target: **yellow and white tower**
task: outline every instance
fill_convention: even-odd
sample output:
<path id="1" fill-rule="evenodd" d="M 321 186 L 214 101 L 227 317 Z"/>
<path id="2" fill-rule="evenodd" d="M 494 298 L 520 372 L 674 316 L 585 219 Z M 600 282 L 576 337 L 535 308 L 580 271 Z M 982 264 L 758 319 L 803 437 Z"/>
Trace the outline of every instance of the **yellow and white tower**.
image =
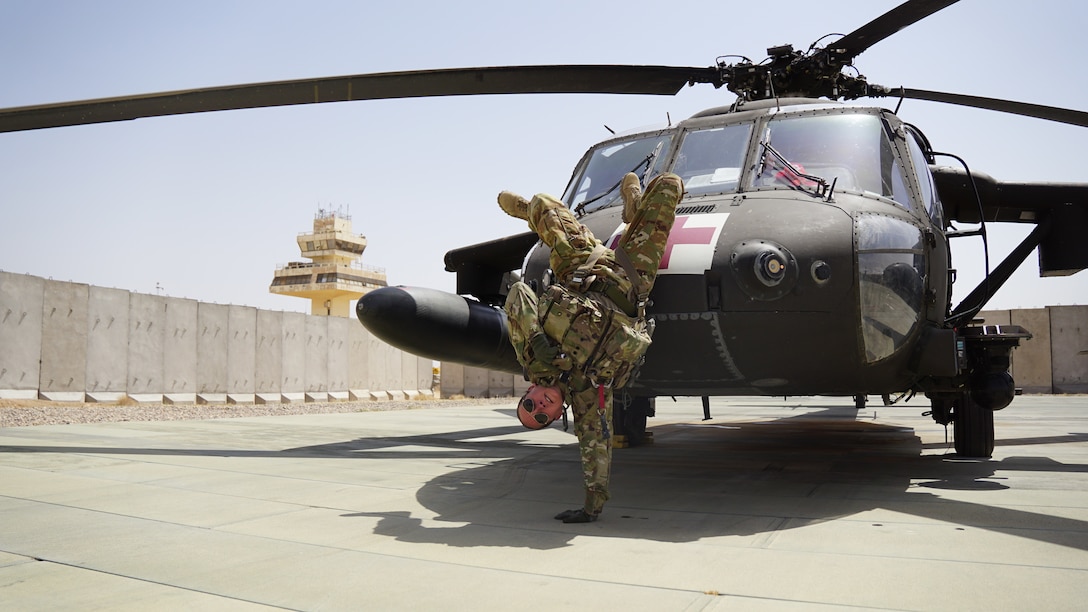
<path id="1" fill-rule="evenodd" d="M 277 267 L 270 289 L 271 293 L 311 299 L 311 314 L 352 318 L 351 302 L 373 289 L 387 286 L 385 269 L 362 265 L 358 262 L 367 244 L 366 236 L 353 234 L 350 216 L 340 211 L 335 212 L 319 209 L 314 219 L 312 233 L 299 233 L 297 240 L 302 256 L 313 261 L 307 262 L 293 262 Z"/>

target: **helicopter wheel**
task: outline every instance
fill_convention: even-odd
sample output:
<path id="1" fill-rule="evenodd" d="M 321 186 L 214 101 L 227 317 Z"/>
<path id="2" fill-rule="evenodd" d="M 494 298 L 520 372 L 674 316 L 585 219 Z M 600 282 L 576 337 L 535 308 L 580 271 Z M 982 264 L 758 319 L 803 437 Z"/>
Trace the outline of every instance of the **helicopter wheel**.
<path id="1" fill-rule="evenodd" d="M 952 417 L 954 426 L 954 444 L 957 455 L 963 457 L 990 458 L 995 445 L 994 422 L 993 411 L 979 404 L 972 399 L 969 391 L 964 391 L 954 404 Z"/>
<path id="2" fill-rule="evenodd" d="M 865 409 L 867 401 L 867 395 L 854 395 L 853 398 L 855 403 L 855 407 L 857 410 L 861 410 Z"/>
<path id="3" fill-rule="evenodd" d="M 628 396 L 621 401 L 618 397 L 614 400 L 614 420 L 616 425 L 617 433 L 623 436 L 624 446 L 639 446 L 650 441 L 646 430 L 647 418 L 655 413 L 653 398 L 633 396 Z"/>

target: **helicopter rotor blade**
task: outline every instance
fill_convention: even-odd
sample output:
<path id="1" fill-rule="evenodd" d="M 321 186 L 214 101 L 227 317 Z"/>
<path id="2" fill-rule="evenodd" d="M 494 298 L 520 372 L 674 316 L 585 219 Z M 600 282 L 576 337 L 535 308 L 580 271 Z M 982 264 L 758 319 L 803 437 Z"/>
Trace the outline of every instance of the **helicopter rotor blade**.
<path id="1" fill-rule="evenodd" d="M 675 95 L 684 85 L 698 82 L 717 83 L 719 71 L 715 68 L 619 65 L 544 65 L 539 66 L 486 67 L 380 73 L 226 86 L 0 109 L 0 132 L 7 132 L 118 121 L 149 117 L 226 110 L 358 100 L 463 95 L 535 93 L 581 93 Z"/>
<path id="2" fill-rule="evenodd" d="M 1074 125 L 1088 127 L 1088 112 L 1022 102 L 968 95 L 907 88 L 885 89 L 883 94 L 869 94 L 879 97 L 883 95 L 893 96 L 897 95 L 906 98 L 954 104 L 1008 113 Z"/>
<path id="3" fill-rule="evenodd" d="M 875 44 L 903 29 L 959 1 L 957 0 L 909 0 L 843 37 L 831 45 L 842 50 L 847 57 L 853 58 Z"/>

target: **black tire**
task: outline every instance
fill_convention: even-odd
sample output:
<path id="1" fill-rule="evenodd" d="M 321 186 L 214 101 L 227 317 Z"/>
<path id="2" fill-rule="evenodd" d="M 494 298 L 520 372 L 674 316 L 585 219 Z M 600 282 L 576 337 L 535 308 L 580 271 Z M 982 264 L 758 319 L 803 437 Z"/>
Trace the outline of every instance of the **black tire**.
<path id="1" fill-rule="evenodd" d="M 854 395 L 853 398 L 855 403 L 855 407 L 857 410 L 861 410 L 865 409 L 867 402 L 867 395 Z"/>
<path id="2" fill-rule="evenodd" d="M 622 433 L 626 435 L 629 446 L 638 446 L 644 443 L 646 436 L 647 418 L 650 413 L 650 398 L 642 397 L 632 397 L 622 411 Z"/>
<path id="3" fill-rule="evenodd" d="M 994 422 L 993 411 L 978 404 L 972 400 L 969 392 L 964 392 L 955 404 L 953 416 L 954 426 L 954 444 L 957 455 L 962 457 L 979 458 L 991 458 L 995 445 Z"/>

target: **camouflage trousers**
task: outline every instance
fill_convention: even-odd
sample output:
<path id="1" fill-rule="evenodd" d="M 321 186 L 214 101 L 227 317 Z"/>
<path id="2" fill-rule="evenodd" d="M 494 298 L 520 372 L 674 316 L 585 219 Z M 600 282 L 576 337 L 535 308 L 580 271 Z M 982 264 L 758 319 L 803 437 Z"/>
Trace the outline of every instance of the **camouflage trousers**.
<path id="1" fill-rule="evenodd" d="M 635 286 L 636 293 L 648 294 L 653 287 L 675 218 L 675 209 L 684 192 L 682 181 L 678 176 L 668 173 L 654 178 L 649 184 L 616 247 L 626 252 L 639 278 L 630 280 Z"/>
<path id="2" fill-rule="evenodd" d="M 627 227 L 614 248 L 627 254 L 638 278 L 624 279 L 634 286 L 636 294 L 647 295 L 653 287 L 675 218 L 675 208 L 684 192 L 682 181 L 677 175 L 666 173 L 653 179 L 635 206 Z M 560 282 L 568 278 L 575 269 L 588 259 L 599 241 L 587 228 L 579 223 L 572 212 L 560 201 L 547 194 L 537 194 L 529 204 L 529 225 L 551 249 L 550 266 Z M 603 259 L 609 262 L 615 262 L 614 254 L 610 251 Z"/>
<path id="3" fill-rule="evenodd" d="M 613 429 L 612 412 L 612 388 L 604 388 L 604 405 L 602 410 L 600 403 L 600 390 L 578 373 L 571 377 L 567 395 L 570 402 L 574 419 L 574 431 L 578 439 L 585 491 L 584 510 L 591 514 L 599 514 L 610 497 L 609 486 L 612 451 L 612 435 Z"/>
<path id="4" fill-rule="evenodd" d="M 600 389 L 578 372 L 573 372 L 564 392 L 571 406 L 575 422 L 574 431 L 578 438 L 585 489 L 584 511 L 591 514 L 599 514 L 610 497 L 609 486 L 612 452 L 613 414 L 612 405 L 613 396 L 611 387 L 604 388 L 604 402 L 601 408 Z M 629 279 L 637 294 L 647 295 L 654 284 L 675 217 L 675 208 L 683 193 L 683 186 L 679 177 L 666 173 L 650 182 L 616 247 L 625 251 L 639 279 Z M 536 231 L 553 250 L 553 258 L 560 253 L 565 262 L 552 262 L 553 269 L 559 274 L 561 268 L 588 257 L 596 242 L 591 235 L 585 236 L 570 230 L 572 226 L 588 235 L 588 230 L 579 224 L 567 208 L 557 201 L 553 203 L 538 200 L 548 196 L 538 196 L 530 206 L 531 211 L 546 209 L 551 215 L 537 214 L 534 218 Z"/>

